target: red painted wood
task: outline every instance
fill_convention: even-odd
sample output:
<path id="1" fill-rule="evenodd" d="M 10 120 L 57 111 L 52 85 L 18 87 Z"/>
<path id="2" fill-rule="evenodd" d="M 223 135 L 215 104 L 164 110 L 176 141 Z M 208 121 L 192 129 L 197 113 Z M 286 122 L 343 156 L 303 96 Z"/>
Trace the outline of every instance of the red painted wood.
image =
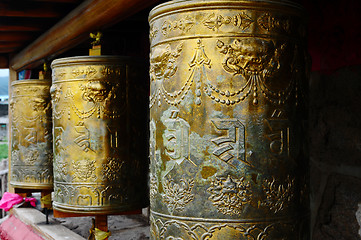
<path id="1" fill-rule="evenodd" d="M 26 225 L 13 215 L 9 215 L 11 216 L 3 222 L 0 226 L 0 236 L 1 240 L 44 240 L 44 239 L 35 233 L 30 226 Z"/>

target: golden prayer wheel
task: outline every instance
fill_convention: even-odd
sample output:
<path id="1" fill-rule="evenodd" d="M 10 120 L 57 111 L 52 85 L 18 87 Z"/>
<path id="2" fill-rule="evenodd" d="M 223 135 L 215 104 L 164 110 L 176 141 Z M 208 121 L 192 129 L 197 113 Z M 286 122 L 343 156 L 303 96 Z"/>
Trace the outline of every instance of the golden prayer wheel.
<path id="1" fill-rule="evenodd" d="M 148 102 L 144 70 L 144 64 L 132 58 L 111 56 L 86 56 L 84 57 L 73 57 L 54 60 L 52 64 L 53 74 L 53 83 L 51 90 L 53 117 L 54 167 L 54 196 L 53 203 L 54 209 L 65 212 L 96 214 L 109 214 L 143 208 L 148 205 L 147 188 L 147 175 L 148 167 L 146 140 L 143 133 L 147 131 L 147 106 Z"/>
<path id="2" fill-rule="evenodd" d="M 306 140 L 308 57 L 306 50 L 305 17 L 302 7 L 289 1 L 273 0 L 188 0 L 177 0 L 159 5 L 152 10 L 149 17 L 151 50 L 150 55 L 150 199 L 151 239 L 243 239 L 302 240 L 309 239 L 308 156 Z"/>
<path id="3" fill-rule="evenodd" d="M 11 172 L 10 183 L 12 187 L 24 189 L 53 189 L 53 171 L 52 132 L 52 128 L 50 96 L 50 90 L 51 80 L 38 80 L 30 79 L 28 80 L 18 80 L 13 82 L 11 86 L 12 92 L 10 103 L 11 117 Z"/>

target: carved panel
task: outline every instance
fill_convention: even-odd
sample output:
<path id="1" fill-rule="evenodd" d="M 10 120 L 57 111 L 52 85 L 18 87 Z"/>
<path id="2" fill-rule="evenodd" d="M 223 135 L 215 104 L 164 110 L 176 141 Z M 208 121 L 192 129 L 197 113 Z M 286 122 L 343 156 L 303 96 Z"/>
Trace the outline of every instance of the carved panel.
<path id="1" fill-rule="evenodd" d="M 167 177 L 169 178 L 164 179 L 162 184 L 163 186 L 164 193 L 160 195 L 162 195 L 162 200 L 167 206 L 168 210 L 172 215 L 175 211 L 179 212 L 183 211 L 188 203 L 192 201 L 194 198 L 194 194 L 192 194 L 192 190 L 194 185 L 194 180 L 192 179 L 185 179 L 183 178 L 179 180 L 179 183 L 175 183 L 174 179 L 170 178 L 172 177 Z"/>
<path id="2" fill-rule="evenodd" d="M 147 106 L 146 100 L 147 96 L 136 90 L 131 83 L 137 83 L 137 89 L 143 90 L 143 86 L 138 83 L 143 81 L 139 74 L 139 66 L 143 67 L 136 59 L 111 56 L 93 56 L 89 57 L 77 57 L 54 60 L 52 66 L 55 76 L 58 70 L 66 73 L 62 80 L 55 79 L 51 91 L 54 115 L 54 161 L 55 189 L 54 208 L 60 211 L 95 214 L 107 214 L 136 209 L 144 207 L 147 201 L 145 172 L 148 167 L 146 160 L 146 149 L 144 145 L 137 142 L 137 138 L 133 133 L 147 128 L 139 119 L 138 112 Z"/>
<path id="3" fill-rule="evenodd" d="M 228 175 L 227 178 L 221 177 L 216 177 L 213 181 L 212 179 L 211 187 L 208 188 L 208 192 L 212 194 L 209 198 L 213 203 L 213 205 L 217 207 L 218 211 L 226 215 L 239 215 L 242 211 L 244 205 L 250 202 L 252 195 L 250 188 L 250 184 L 245 182 L 243 177 L 239 179 L 235 179 Z"/>

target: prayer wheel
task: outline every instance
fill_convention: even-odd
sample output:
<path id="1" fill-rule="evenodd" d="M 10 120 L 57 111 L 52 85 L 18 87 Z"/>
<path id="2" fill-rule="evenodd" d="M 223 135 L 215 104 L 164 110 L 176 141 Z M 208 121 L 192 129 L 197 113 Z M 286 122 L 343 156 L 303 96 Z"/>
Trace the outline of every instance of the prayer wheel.
<path id="1" fill-rule="evenodd" d="M 309 240 L 309 179 L 307 141 L 307 86 L 309 59 L 306 49 L 305 15 L 302 7 L 289 1 L 273 0 L 176 0 L 159 5 L 152 10 L 149 17 L 150 31 L 150 201 L 151 239 L 235 239 Z"/>
<path id="2" fill-rule="evenodd" d="M 148 202 L 147 191 L 147 172 L 149 168 L 147 157 L 147 142 L 146 137 L 142 137 L 147 130 L 147 107 L 148 103 L 145 76 L 144 72 L 145 66 L 141 61 L 128 57 L 104 56 L 85 56 L 57 59 L 52 62 L 53 76 L 53 83 L 51 89 L 53 116 L 54 170 L 54 196 L 53 203 L 54 209 L 64 212 L 94 214 L 94 215 L 111 214 L 138 209 L 147 206 Z"/>
<path id="3" fill-rule="evenodd" d="M 53 189 L 53 173 L 52 128 L 50 94 L 50 90 L 51 80 L 40 80 L 30 79 L 28 80 L 20 80 L 14 81 L 11 85 L 11 89 L 12 93 L 10 102 L 11 118 L 11 162 L 10 185 L 15 188 L 26 189 Z"/>

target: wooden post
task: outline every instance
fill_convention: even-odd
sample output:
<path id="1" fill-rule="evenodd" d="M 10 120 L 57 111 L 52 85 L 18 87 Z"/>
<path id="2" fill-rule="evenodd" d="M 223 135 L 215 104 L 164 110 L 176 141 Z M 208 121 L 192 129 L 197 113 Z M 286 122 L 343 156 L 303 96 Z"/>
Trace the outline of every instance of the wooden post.
<path id="1" fill-rule="evenodd" d="M 95 216 L 95 228 L 97 228 L 102 231 L 107 232 L 108 232 L 107 215 L 99 215 Z M 108 240 L 108 236 L 107 238 L 104 240 Z"/>
<path id="2" fill-rule="evenodd" d="M 7 181 L 8 187 L 8 191 L 14 193 L 15 191 L 15 189 L 14 188 L 10 186 L 11 174 L 11 140 L 12 142 L 11 135 L 11 117 L 10 104 L 10 100 L 12 95 L 12 91 L 11 84 L 12 82 L 17 80 L 17 73 L 10 65 L 9 68 L 9 80 L 8 93 L 9 97 L 8 112 L 9 121 L 8 126 L 8 170 L 9 168 L 8 177 L 8 183 Z"/>

